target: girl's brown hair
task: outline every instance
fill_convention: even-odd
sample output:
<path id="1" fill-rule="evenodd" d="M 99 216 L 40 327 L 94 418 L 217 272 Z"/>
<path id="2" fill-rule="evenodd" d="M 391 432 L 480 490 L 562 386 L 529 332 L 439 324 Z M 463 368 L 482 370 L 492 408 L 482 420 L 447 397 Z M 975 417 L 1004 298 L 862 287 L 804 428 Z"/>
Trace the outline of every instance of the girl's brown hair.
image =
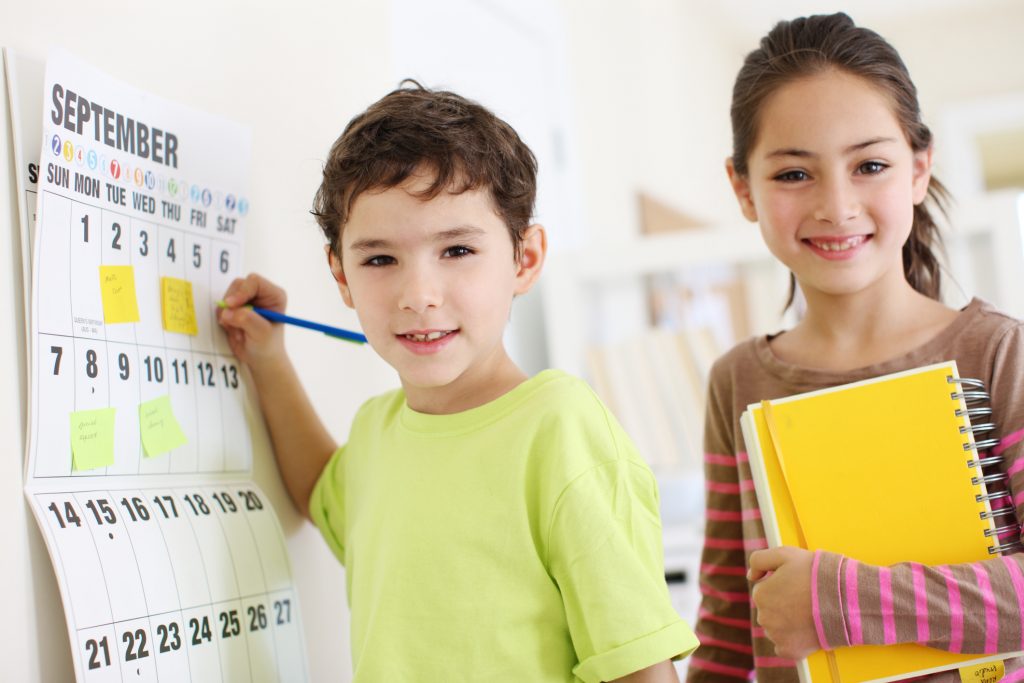
<path id="1" fill-rule="evenodd" d="M 902 60 L 892 45 L 874 31 L 858 26 L 844 13 L 806 17 L 780 22 L 761 40 L 759 48 L 748 54 L 734 84 L 731 111 L 733 142 L 732 160 L 736 172 L 745 176 L 748 172 L 748 159 L 757 137 L 760 112 L 767 97 L 783 86 L 795 80 L 835 69 L 864 78 L 889 96 L 894 113 L 914 153 L 927 150 L 932 142 L 931 130 L 922 122 L 916 89 Z M 915 206 L 911 233 L 903 248 L 903 263 L 906 279 L 915 290 L 934 299 L 940 297 L 940 264 L 935 252 L 942 245 L 938 227 L 926 204 L 929 199 L 943 215 L 949 196 L 943 185 L 932 175 L 929 186 L 927 200 Z M 792 303 L 795 292 L 795 279 L 791 274 L 791 285 L 787 308 Z"/>
<path id="2" fill-rule="evenodd" d="M 517 260 L 521 255 L 522 238 L 533 212 L 536 192 L 537 162 L 532 152 L 509 125 L 479 104 L 448 91 L 428 89 L 408 78 L 400 88 L 386 95 L 350 121 L 331 149 L 323 170 L 323 179 L 314 199 L 313 213 L 334 253 L 340 255 L 340 236 L 357 196 L 368 190 L 397 187 L 419 169 L 434 173 L 433 182 L 419 196 L 426 201 L 445 191 L 456 193 L 478 188 L 490 191 L 497 212 L 508 228 Z"/>

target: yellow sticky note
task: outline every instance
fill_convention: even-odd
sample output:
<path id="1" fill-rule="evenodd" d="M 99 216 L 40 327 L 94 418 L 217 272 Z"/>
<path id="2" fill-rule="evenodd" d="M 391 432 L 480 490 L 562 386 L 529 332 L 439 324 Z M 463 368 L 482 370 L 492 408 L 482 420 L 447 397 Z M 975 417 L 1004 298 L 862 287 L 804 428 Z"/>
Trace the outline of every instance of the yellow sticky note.
<path id="1" fill-rule="evenodd" d="M 72 457 L 73 470 L 77 471 L 94 469 L 111 465 L 114 461 L 114 429 L 115 407 L 72 412 L 70 416 Z"/>
<path id="2" fill-rule="evenodd" d="M 981 665 L 974 665 L 960 668 L 959 671 L 962 683 L 996 683 L 1002 679 L 1005 674 L 1005 668 L 1002 660 Z"/>
<path id="3" fill-rule="evenodd" d="M 170 277 L 161 277 L 161 293 L 163 326 L 166 331 L 191 335 L 198 335 L 194 301 L 191 282 L 182 279 Z"/>
<path id="4" fill-rule="evenodd" d="M 186 443 L 187 439 L 174 415 L 169 396 L 163 396 L 139 405 L 140 433 L 146 457 L 153 457 L 172 450 Z"/>
<path id="5" fill-rule="evenodd" d="M 133 267 L 129 265 L 119 266 L 100 266 L 99 274 L 104 315 L 104 322 L 108 324 L 137 322 L 140 320 L 135 288 Z"/>

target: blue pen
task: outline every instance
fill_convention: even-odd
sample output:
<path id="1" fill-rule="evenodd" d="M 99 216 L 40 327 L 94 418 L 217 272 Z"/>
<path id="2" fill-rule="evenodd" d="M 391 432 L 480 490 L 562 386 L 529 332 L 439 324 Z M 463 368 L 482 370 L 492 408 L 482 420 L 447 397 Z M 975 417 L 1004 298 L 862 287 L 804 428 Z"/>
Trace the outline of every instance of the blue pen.
<path id="1" fill-rule="evenodd" d="M 321 332 L 329 336 L 343 340 L 361 344 L 367 343 L 367 338 L 363 334 L 314 322 L 290 316 L 272 310 L 251 306 L 250 310 L 271 321 L 289 324 Z M 222 300 L 216 303 L 220 308 L 227 308 L 226 303 Z"/>

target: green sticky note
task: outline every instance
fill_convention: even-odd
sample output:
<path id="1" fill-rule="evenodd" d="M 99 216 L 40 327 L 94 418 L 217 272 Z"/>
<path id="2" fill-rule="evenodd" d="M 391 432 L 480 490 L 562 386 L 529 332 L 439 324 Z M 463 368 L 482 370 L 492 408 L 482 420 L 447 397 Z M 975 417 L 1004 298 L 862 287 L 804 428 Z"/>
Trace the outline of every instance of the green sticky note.
<path id="1" fill-rule="evenodd" d="M 146 457 L 153 457 L 170 451 L 187 443 L 187 439 L 174 415 L 169 396 L 163 396 L 139 405 L 140 433 Z"/>
<path id="2" fill-rule="evenodd" d="M 101 295 L 104 313 L 104 322 L 108 324 L 139 322 L 139 313 L 134 282 L 134 274 L 132 265 L 123 265 L 119 266 L 100 266 L 100 275 Z"/>
<path id="3" fill-rule="evenodd" d="M 73 470 L 78 471 L 95 469 L 112 465 L 114 461 L 114 430 L 115 408 L 103 408 L 92 410 L 77 411 L 70 414 L 72 458 Z"/>

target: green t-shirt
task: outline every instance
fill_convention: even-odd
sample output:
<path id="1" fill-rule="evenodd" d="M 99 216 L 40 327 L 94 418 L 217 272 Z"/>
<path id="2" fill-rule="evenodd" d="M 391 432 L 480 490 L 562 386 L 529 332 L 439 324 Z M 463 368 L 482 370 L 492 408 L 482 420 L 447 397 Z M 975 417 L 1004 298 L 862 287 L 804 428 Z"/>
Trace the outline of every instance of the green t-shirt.
<path id="1" fill-rule="evenodd" d="M 430 415 L 412 411 L 400 390 L 371 399 L 360 409 L 352 424 L 349 441 L 332 457 L 311 494 L 311 517 L 346 568 L 355 681 L 496 681 L 525 682 L 606 681 L 691 651 L 699 644 L 688 626 L 672 609 L 663 575 L 663 556 L 656 482 L 625 433 L 585 383 L 560 371 L 545 371 L 488 404 L 458 414 Z"/>

